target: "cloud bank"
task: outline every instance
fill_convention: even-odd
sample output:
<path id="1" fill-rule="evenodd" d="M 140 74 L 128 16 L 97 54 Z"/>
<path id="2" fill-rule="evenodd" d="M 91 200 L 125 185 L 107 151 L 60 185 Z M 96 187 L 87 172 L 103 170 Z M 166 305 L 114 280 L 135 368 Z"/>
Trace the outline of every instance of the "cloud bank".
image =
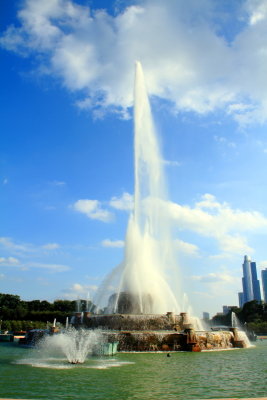
<path id="1" fill-rule="evenodd" d="M 132 106 L 133 66 L 135 60 L 140 60 L 144 66 L 149 94 L 168 100 L 176 112 L 191 111 L 201 114 L 222 110 L 242 124 L 267 122 L 267 94 L 265 87 L 267 64 L 267 45 L 265 39 L 267 35 L 267 0 L 243 0 L 227 11 L 221 9 L 221 1 L 211 0 L 189 0 L 185 2 L 173 0 L 141 0 L 131 4 L 113 16 L 104 10 L 92 10 L 71 0 L 24 0 L 17 15 L 18 26 L 10 25 L 2 35 L 0 45 L 25 57 L 34 55 L 39 64 L 39 72 L 59 80 L 65 88 L 73 93 L 77 92 L 77 103 L 79 107 L 93 109 L 96 114 L 108 110 L 114 111 L 127 118 L 128 108 Z"/>
<path id="2" fill-rule="evenodd" d="M 33 268 L 41 269 L 45 269 L 50 272 L 65 272 L 71 270 L 70 266 L 62 264 L 57 264 L 53 262 L 38 262 L 34 261 L 34 259 L 49 255 L 51 254 L 53 256 L 55 250 L 59 249 L 61 246 L 56 243 L 47 243 L 43 245 L 35 245 L 31 243 L 22 243 L 15 241 L 9 237 L 0 237 L 0 252 L 8 254 L 7 256 L 0 256 L 0 267 L 15 267 L 23 271 L 27 271 Z M 13 256 L 15 255 L 19 255 L 19 258 Z"/>
<path id="3" fill-rule="evenodd" d="M 124 241 L 120 240 L 116 240 L 106 239 L 101 242 L 101 243 L 103 247 L 114 248 L 123 248 L 124 246 Z"/>
<path id="4" fill-rule="evenodd" d="M 121 210 L 129 211 L 133 209 L 133 195 L 130 194 L 126 192 L 124 192 L 121 197 L 112 197 L 110 201 L 110 206 L 116 209 Z"/>
<path id="5" fill-rule="evenodd" d="M 111 221 L 113 217 L 112 213 L 107 210 L 103 209 L 100 202 L 97 200 L 85 199 L 81 199 L 77 201 L 76 201 L 73 206 L 74 210 L 75 210 L 86 215 L 88 218 L 102 221 L 103 222 L 109 222 Z"/>
<path id="6" fill-rule="evenodd" d="M 195 203 L 193 207 L 170 202 L 162 206 L 176 225 L 181 230 L 194 232 L 200 236 L 208 238 L 212 238 L 216 240 L 221 251 L 227 254 L 241 254 L 252 253 L 253 249 L 247 244 L 247 234 L 262 231 L 266 232 L 267 228 L 267 218 L 258 212 L 254 211 L 244 211 L 231 208 L 229 204 L 225 203 L 220 203 L 212 194 L 206 194 L 202 196 L 201 201 Z"/>
<path id="7" fill-rule="evenodd" d="M 179 232 L 190 232 L 207 240 L 213 240 L 217 243 L 219 254 L 215 254 L 209 257 L 216 259 L 229 257 L 231 255 L 252 254 L 254 250 L 248 243 L 249 235 L 261 232 L 267 233 L 267 218 L 262 214 L 256 211 L 245 211 L 232 208 L 230 204 L 218 201 L 214 195 L 206 193 L 193 205 L 183 205 L 169 201 L 160 201 L 160 208 L 162 213 L 165 213 L 166 217 L 171 220 Z M 103 222 L 111 222 L 115 220 L 115 215 L 107 208 L 103 208 L 104 204 L 108 207 L 118 211 L 123 210 L 129 211 L 132 207 L 132 196 L 127 193 L 123 193 L 121 197 L 112 197 L 111 200 L 104 203 L 96 200 L 85 199 L 76 201 L 72 207 L 75 210 L 84 214 L 89 218 Z M 199 246 L 194 243 L 188 243 L 176 237 L 174 242 L 175 246 L 178 251 L 191 256 L 200 256 L 201 250 Z M 101 242 L 103 247 L 123 247 L 124 243 L 122 240 L 114 240 L 106 239 Z M 145 199 L 144 206 L 149 207 L 150 203 L 153 199 Z M 51 243 L 48 247 L 54 247 Z"/>

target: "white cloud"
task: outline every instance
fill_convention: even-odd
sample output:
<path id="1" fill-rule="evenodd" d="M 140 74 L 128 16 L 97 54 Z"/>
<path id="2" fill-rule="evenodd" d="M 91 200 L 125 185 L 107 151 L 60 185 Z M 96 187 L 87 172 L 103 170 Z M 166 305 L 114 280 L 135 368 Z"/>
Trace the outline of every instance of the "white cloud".
<path id="1" fill-rule="evenodd" d="M 249 21 L 251 25 L 255 25 L 267 19 L 267 4 L 266 0 L 248 0 L 245 4 L 246 9 L 249 15 Z"/>
<path id="2" fill-rule="evenodd" d="M 175 241 L 175 245 L 176 247 L 179 251 L 192 256 L 198 256 L 199 252 L 199 250 L 198 246 L 195 245 L 187 242 L 181 241 L 183 240 L 176 239 Z"/>
<path id="3" fill-rule="evenodd" d="M 49 183 L 53 186 L 60 186 L 58 187 L 62 186 L 65 186 L 66 184 L 66 182 L 62 181 L 58 181 L 56 180 Z"/>
<path id="4" fill-rule="evenodd" d="M 27 271 L 32 268 L 37 268 L 46 269 L 50 271 L 51 272 L 63 272 L 67 271 L 71 269 L 70 267 L 66 265 L 50 263 L 32 262 L 22 262 L 16 258 L 14 257 L 0 257 L 0 265 L 3 266 L 11 266 L 20 268 L 22 270 Z"/>
<path id="5" fill-rule="evenodd" d="M 11 238 L 7 237 L 0 237 L 0 245 L 6 249 L 10 250 L 11 251 L 16 251 L 29 252 L 33 251 L 33 246 L 30 244 L 23 244 L 15 243 Z"/>
<path id="6" fill-rule="evenodd" d="M 133 196 L 130 194 L 126 192 L 124 192 L 121 197 L 112 197 L 110 201 L 110 206 L 116 209 L 129 211 L 127 210 L 132 210 L 133 206 Z"/>
<path id="7" fill-rule="evenodd" d="M 247 239 L 238 235 L 224 235 L 220 237 L 220 245 L 224 252 L 228 253 L 241 254 L 252 253 L 253 249 L 248 245 L 247 240 Z"/>
<path id="8" fill-rule="evenodd" d="M 178 167 L 182 165 L 180 162 L 176 161 L 167 160 L 163 160 L 163 164 L 167 166 L 176 167 Z"/>
<path id="9" fill-rule="evenodd" d="M 195 275 L 191 277 L 194 281 L 196 281 L 208 284 L 223 284 L 234 285 L 241 280 L 238 276 L 238 278 L 234 276 L 227 272 L 217 273 L 212 272 L 206 275 Z"/>
<path id="10" fill-rule="evenodd" d="M 97 200 L 81 199 L 74 203 L 73 207 L 75 210 L 84 214 L 89 218 L 99 220 L 103 222 L 110 222 L 113 218 L 113 214 L 107 210 L 105 210 L 101 207 L 101 203 Z"/>
<path id="11" fill-rule="evenodd" d="M 218 244 L 222 251 L 226 253 L 241 254 L 252 253 L 253 249 L 248 245 L 246 236 L 241 236 L 241 232 L 255 232 L 262 231 L 266 232 L 267 228 L 267 218 L 258 212 L 254 211 L 244 211 L 232 209 L 227 203 L 219 203 L 214 196 L 210 194 L 205 194 L 201 199 L 201 201 L 196 203 L 194 207 L 185 206 L 169 202 L 164 204 L 165 210 L 180 230 L 188 230 L 203 236 L 212 238 L 217 240 Z"/>
<path id="12" fill-rule="evenodd" d="M 191 278 L 196 281 L 199 281 L 205 283 L 217 283 L 219 282 L 224 283 L 233 284 L 236 282 L 236 278 L 229 274 L 225 273 L 210 273 L 204 276 L 192 276 Z"/>
<path id="13" fill-rule="evenodd" d="M 207 292 L 194 291 L 193 294 L 197 296 L 197 298 L 207 298 L 209 299 L 214 298 L 214 295 L 211 294 Z"/>
<path id="14" fill-rule="evenodd" d="M 214 273 L 212 272 L 205 275 L 199 275 L 191 276 L 189 279 L 195 281 L 195 286 L 202 292 L 205 298 L 205 292 L 209 298 L 217 299 L 217 301 L 219 297 L 222 305 L 226 298 L 231 299 L 231 302 L 235 303 L 237 299 L 237 295 L 235 300 L 233 297 L 233 292 L 237 293 L 240 287 L 240 276 L 235 276 L 229 271 L 223 271 Z M 196 298 L 197 303 L 200 296 L 203 297 L 200 293 Z M 211 305 L 207 302 L 208 307 Z"/>
<path id="15" fill-rule="evenodd" d="M 227 146 L 231 148 L 235 148 L 237 147 L 236 143 L 232 142 L 234 141 L 229 141 L 227 138 L 220 136 L 215 135 L 214 137 L 215 141 L 221 144 L 225 144 Z"/>
<path id="16" fill-rule="evenodd" d="M 14 241 L 12 238 L 6 237 L 0 237 L 0 244 L 4 249 L 15 253 L 19 252 L 20 253 L 37 253 L 44 249 L 45 250 L 52 250 L 56 249 L 60 247 L 60 245 L 56 243 L 47 243 L 43 245 L 39 246 L 35 245 L 31 243 L 22 243 Z"/>
<path id="17" fill-rule="evenodd" d="M 257 264 L 258 268 L 263 269 L 267 269 L 267 260 L 263 260 L 258 263 Z"/>
<path id="18" fill-rule="evenodd" d="M 35 262 L 31 263 L 28 263 L 23 266 L 27 269 L 32 268 L 37 268 L 46 269 L 50 271 L 51 272 L 65 272 L 70 270 L 71 269 L 69 266 L 60 264 L 54 264 L 44 263 Z"/>
<path id="19" fill-rule="evenodd" d="M 267 62 L 266 42 L 267 28 L 267 0 L 245 0 L 232 18 L 238 21 L 243 18 L 242 28 L 229 44 L 223 36 L 225 20 L 218 14 L 217 3 L 212 0 L 190 0 L 183 2 L 172 0 L 140 0 L 137 5 L 130 5 L 114 16 L 108 14 L 103 10 L 91 12 L 88 7 L 79 5 L 72 0 L 26 0 L 18 14 L 19 27 L 11 26 L 4 32 L 0 43 L 4 47 L 24 55 L 35 54 L 40 64 L 39 71 L 60 79 L 68 90 L 80 93 L 76 103 L 83 107 L 96 108 L 98 113 L 102 113 L 105 108 L 121 113 L 124 118 L 128 117 L 127 108 L 132 105 L 133 67 L 135 60 L 140 60 L 144 66 L 149 93 L 168 100 L 172 103 L 176 111 L 192 111 L 202 114 L 222 108 L 241 124 L 256 122 L 264 123 L 267 119 L 267 93 L 265 89 Z"/>
<path id="20" fill-rule="evenodd" d="M 79 283 L 75 283 L 74 285 L 73 283 L 72 289 L 77 292 L 79 292 L 84 291 L 84 287 L 80 284 Z"/>
<path id="21" fill-rule="evenodd" d="M 11 257 L 0 257 L 0 265 L 9 266 L 13 266 L 19 264 L 19 260 L 17 258 L 13 257 L 9 256 Z"/>
<path id="22" fill-rule="evenodd" d="M 233 255 L 228 253 L 222 253 L 220 254 L 216 254 L 208 256 L 209 259 L 214 260 L 231 260 L 233 259 Z"/>
<path id="23" fill-rule="evenodd" d="M 101 243 L 103 247 L 116 248 L 120 248 L 124 247 L 124 241 L 120 240 L 114 240 L 106 239 L 101 242 Z"/>
<path id="24" fill-rule="evenodd" d="M 222 205 L 218 202 L 216 202 L 216 200 L 215 196 L 207 193 L 201 196 L 201 201 L 196 203 L 196 208 L 203 209 L 201 208 L 216 209 L 221 208 Z"/>
<path id="25" fill-rule="evenodd" d="M 60 245 L 56 243 L 48 243 L 42 246 L 42 248 L 46 250 L 54 250 L 60 248 Z"/>
<path id="26" fill-rule="evenodd" d="M 80 298 L 85 300 L 88 299 L 89 293 L 94 293 L 98 288 L 99 287 L 95 285 L 85 284 L 75 283 L 71 285 L 71 287 L 63 291 L 63 297 L 67 299 L 73 299 L 75 300 Z"/>

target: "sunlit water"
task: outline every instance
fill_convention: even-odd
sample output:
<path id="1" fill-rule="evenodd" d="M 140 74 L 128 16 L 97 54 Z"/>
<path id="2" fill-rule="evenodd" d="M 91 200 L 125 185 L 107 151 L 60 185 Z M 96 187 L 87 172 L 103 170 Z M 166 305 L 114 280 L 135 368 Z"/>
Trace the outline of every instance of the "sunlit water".
<path id="1" fill-rule="evenodd" d="M 5 344 L 0 344 L 0 397 L 9 398 L 58 400 L 75 399 L 87 400 L 96 399 L 107 400 L 131 399 L 135 400 L 152 399 L 196 399 L 263 397 L 267 396 L 267 341 L 256 342 L 256 347 L 237 350 L 196 353 L 173 353 L 167 358 L 165 353 L 127 354 L 119 354 L 111 358 L 105 357 L 89 357 L 84 364 L 71 365 L 63 357 L 60 359 L 51 357 L 47 359 L 42 358 L 38 351 Z"/>
<path id="2" fill-rule="evenodd" d="M 55 335 L 48 335 L 40 342 L 38 352 L 42 358 L 48 357 L 51 355 L 56 355 L 67 358 L 69 363 L 82 363 L 86 360 L 87 356 L 93 352 L 97 345 L 102 340 L 102 334 L 97 330 L 88 330 L 80 329 L 78 330 L 70 327 L 65 331 Z"/>
<path id="3" fill-rule="evenodd" d="M 176 261 L 175 246 L 171 233 L 171 219 L 166 210 L 166 204 L 168 200 L 166 188 L 166 181 L 163 168 L 163 158 L 161 154 L 159 143 L 151 112 L 150 105 L 141 64 L 137 61 L 136 65 L 134 99 L 134 187 L 134 206 L 129 218 L 125 241 L 124 258 L 121 264 L 112 270 L 100 287 L 93 301 L 100 308 L 106 307 L 109 313 L 118 312 L 118 303 L 120 293 L 126 292 L 132 295 L 138 305 L 138 313 L 147 314 L 164 314 L 169 311 L 177 313 L 181 312 L 181 299 L 182 295 L 179 287 L 180 281 L 178 277 L 178 266 Z M 115 292 L 117 296 L 116 301 L 109 304 L 109 296 Z"/>

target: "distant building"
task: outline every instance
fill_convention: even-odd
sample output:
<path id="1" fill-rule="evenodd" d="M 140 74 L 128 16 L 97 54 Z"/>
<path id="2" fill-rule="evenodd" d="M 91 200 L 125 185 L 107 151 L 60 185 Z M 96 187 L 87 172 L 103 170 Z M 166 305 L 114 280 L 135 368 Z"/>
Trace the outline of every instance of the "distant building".
<path id="1" fill-rule="evenodd" d="M 244 296 L 243 292 L 239 292 L 238 295 L 239 303 L 239 307 L 243 307 L 242 306 L 244 303 Z"/>
<path id="2" fill-rule="evenodd" d="M 261 301 L 261 297 L 260 286 L 259 279 L 258 281 L 257 275 L 256 262 L 251 262 L 252 281 L 252 282 L 254 298 L 255 300 L 260 301 Z"/>
<path id="3" fill-rule="evenodd" d="M 230 306 L 223 305 L 223 314 L 226 314 L 224 315 L 228 314 L 228 313 L 230 310 Z"/>
<path id="4" fill-rule="evenodd" d="M 223 305 L 223 314 L 226 315 L 234 308 L 237 306 L 231 306 Z"/>
<path id="5" fill-rule="evenodd" d="M 252 262 L 246 254 L 244 258 L 243 269 L 243 276 L 242 280 L 243 292 L 239 294 L 239 306 L 242 307 L 247 302 L 254 300 L 261 301 L 261 297 L 259 281 L 257 278 L 256 262 Z"/>
<path id="6" fill-rule="evenodd" d="M 215 317 L 222 317 L 226 315 L 222 312 L 217 312 L 215 315 Z"/>
<path id="7" fill-rule="evenodd" d="M 210 319 L 210 314 L 207 312 L 203 312 L 203 320 L 205 321 L 209 321 Z"/>
<path id="8" fill-rule="evenodd" d="M 262 283 L 263 293 L 263 297 L 266 304 L 267 302 L 267 268 L 264 268 L 266 269 L 261 271 Z"/>

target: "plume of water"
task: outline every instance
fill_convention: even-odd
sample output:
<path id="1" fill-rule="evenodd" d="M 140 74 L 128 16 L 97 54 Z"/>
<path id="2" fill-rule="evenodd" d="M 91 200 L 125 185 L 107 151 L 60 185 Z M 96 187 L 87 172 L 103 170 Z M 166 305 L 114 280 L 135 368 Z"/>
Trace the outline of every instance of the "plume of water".
<path id="1" fill-rule="evenodd" d="M 86 309 L 84 310 L 89 311 L 90 307 L 90 294 L 88 290 L 87 294 L 86 305 Z"/>
<path id="2" fill-rule="evenodd" d="M 102 339 L 101 333 L 95 330 L 85 330 L 81 329 L 77 330 L 74 328 L 69 328 L 64 331 L 58 334 L 47 336 L 42 341 L 39 346 L 39 350 L 40 349 L 43 356 L 47 356 L 48 353 L 52 353 L 54 357 L 56 354 L 65 356 L 68 362 L 73 364 L 80 363 L 84 363 L 88 355 L 92 353 L 97 346 L 101 343 Z"/>
<path id="3" fill-rule="evenodd" d="M 77 313 L 81 312 L 81 301 L 78 297 L 78 299 L 76 299 L 76 312 L 79 312 Z"/>
<path id="4" fill-rule="evenodd" d="M 251 345 L 251 344 L 245 331 L 243 326 L 240 322 L 235 312 L 232 311 L 231 314 L 231 323 L 233 328 L 237 328 L 238 330 L 238 338 L 244 342 L 246 347 L 250 347 Z"/>
<path id="5" fill-rule="evenodd" d="M 238 318 L 235 312 L 233 310 L 231 313 L 231 324 L 233 328 L 238 328 L 239 330 L 243 330 L 243 327 Z"/>
<path id="6" fill-rule="evenodd" d="M 107 290 L 109 286 L 116 295 L 109 304 L 107 312 L 118 312 L 121 294 L 128 294 L 134 300 L 135 306 L 133 312 L 142 313 L 164 313 L 168 311 L 181 312 L 178 299 L 179 291 L 178 284 L 173 291 L 170 284 L 177 272 L 173 242 L 171 236 L 170 222 L 164 210 L 164 205 L 167 201 L 163 163 L 156 131 L 152 117 L 141 64 L 137 61 L 136 65 L 134 99 L 134 158 L 135 162 L 134 173 L 135 180 L 134 199 L 134 207 L 129 219 L 125 243 L 124 258 L 121 264 L 112 271 L 106 279 L 98 292 L 94 302 L 98 305 L 103 306 L 103 297 L 107 301 L 107 293 L 113 293 Z"/>
<path id="7" fill-rule="evenodd" d="M 241 328 L 241 324 L 235 312 L 232 311 L 231 314 L 231 325 L 233 328 L 237 328 L 239 329 Z"/>

